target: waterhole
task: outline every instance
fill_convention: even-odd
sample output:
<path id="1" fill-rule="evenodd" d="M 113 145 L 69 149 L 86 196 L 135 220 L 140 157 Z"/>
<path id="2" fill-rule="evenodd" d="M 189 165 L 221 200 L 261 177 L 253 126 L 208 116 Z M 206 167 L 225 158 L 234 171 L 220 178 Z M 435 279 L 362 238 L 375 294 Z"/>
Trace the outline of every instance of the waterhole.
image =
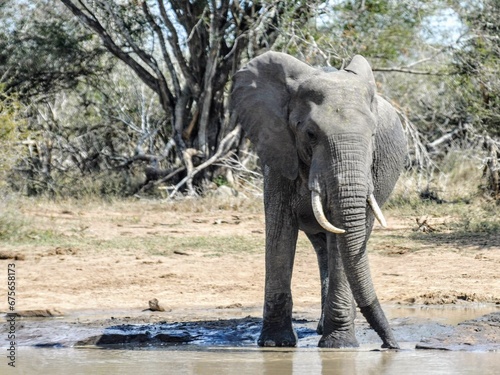
<path id="1" fill-rule="evenodd" d="M 500 307 L 495 305 L 433 307 L 425 306 L 388 306 L 384 307 L 402 350 L 390 351 L 380 349 L 380 339 L 361 318 L 357 318 L 357 335 L 361 348 L 354 350 L 329 350 L 316 348 L 319 337 L 315 331 L 317 322 L 314 318 L 316 312 L 309 314 L 298 312 L 294 325 L 299 337 L 298 348 L 258 348 L 255 343 L 262 323 L 258 313 L 239 310 L 227 311 L 217 319 L 206 319 L 217 316 L 217 311 L 196 312 L 196 316 L 204 319 L 190 319 L 187 312 L 182 313 L 183 318 L 176 322 L 172 314 L 169 321 L 158 321 L 160 315 L 134 314 L 125 311 L 117 312 L 80 312 L 60 318 L 40 319 L 20 319 L 17 323 L 17 340 L 16 369 L 9 368 L 5 356 L 0 357 L 0 373 L 39 374 L 231 374 L 466 374 L 500 374 Z M 6 347 L 8 342 L 2 341 L 2 348 Z"/>

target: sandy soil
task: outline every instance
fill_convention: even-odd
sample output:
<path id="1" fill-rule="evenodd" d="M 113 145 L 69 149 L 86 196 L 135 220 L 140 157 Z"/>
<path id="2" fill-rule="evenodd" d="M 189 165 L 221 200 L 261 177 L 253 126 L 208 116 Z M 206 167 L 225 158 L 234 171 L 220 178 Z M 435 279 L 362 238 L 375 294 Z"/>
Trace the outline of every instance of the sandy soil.
<path id="1" fill-rule="evenodd" d="M 16 310 L 56 309 L 62 312 L 76 310 L 147 309 L 149 300 L 156 297 L 166 310 L 179 311 L 186 309 L 222 309 L 234 307 L 261 310 L 263 296 L 264 264 L 264 218 L 260 208 L 239 203 L 202 208 L 204 202 L 195 202 L 187 206 L 155 202 L 122 202 L 111 204 L 58 204 L 42 203 L 24 204 L 18 207 L 20 215 L 36 230 L 23 241 L 0 243 L 0 252 L 3 258 L 19 256 L 20 260 L 0 259 L 4 281 L 8 264 L 16 263 Z M 496 235 L 478 238 L 456 237 L 445 228 L 433 233 L 415 233 L 416 226 L 414 217 L 394 217 L 388 212 L 389 230 L 375 229 L 369 249 L 371 269 L 379 299 L 384 303 L 417 304 L 464 304 L 480 302 L 500 303 L 500 237 Z M 319 309 L 319 278 L 314 251 L 302 234 L 298 245 L 293 280 L 294 310 Z M 0 284 L 0 295 L 7 296 L 6 281 Z M 7 311 L 7 297 L 0 300 L 0 310 Z M 438 227 L 444 218 L 432 218 Z"/>

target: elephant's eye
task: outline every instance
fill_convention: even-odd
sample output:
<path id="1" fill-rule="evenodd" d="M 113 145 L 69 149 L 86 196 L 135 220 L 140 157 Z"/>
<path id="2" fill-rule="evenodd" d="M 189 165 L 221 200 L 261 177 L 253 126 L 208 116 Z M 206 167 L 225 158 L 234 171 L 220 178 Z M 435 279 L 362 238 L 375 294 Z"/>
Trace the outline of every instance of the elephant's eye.
<path id="1" fill-rule="evenodd" d="M 306 131 L 306 135 L 309 141 L 312 143 L 316 142 L 317 138 L 316 134 L 313 130 L 309 129 L 307 130 Z"/>

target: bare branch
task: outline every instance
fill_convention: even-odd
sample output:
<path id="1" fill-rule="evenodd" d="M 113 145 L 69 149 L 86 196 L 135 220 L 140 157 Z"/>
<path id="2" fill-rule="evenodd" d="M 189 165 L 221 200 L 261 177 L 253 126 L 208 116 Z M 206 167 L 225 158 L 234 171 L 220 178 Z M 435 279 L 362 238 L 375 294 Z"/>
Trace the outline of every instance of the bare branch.
<path id="1" fill-rule="evenodd" d="M 142 3 L 143 10 L 150 25 L 156 34 L 160 42 L 160 46 L 162 53 L 164 59 L 170 74 L 173 83 L 176 97 L 179 97 L 181 93 L 181 90 L 177 74 L 169 54 L 166 48 L 166 42 L 163 33 L 161 29 L 152 16 L 146 1 Z"/>
<path id="2" fill-rule="evenodd" d="M 200 88 L 196 80 L 188 66 L 181 50 L 178 36 L 174 26 L 167 13 L 164 5 L 162 0 L 157 0 L 157 1 L 162 19 L 163 22 L 169 31 L 170 35 L 169 41 L 175 56 L 183 74 L 191 89 L 195 95 L 198 95 L 200 91 Z"/>
<path id="3" fill-rule="evenodd" d="M 88 15 L 84 12 L 70 0 L 60 0 L 83 24 L 98 34 L 106 48 L 114 55 L 134 70 L 138 76 L 142 79 L 144 83 L 154 91 L 160 94 L 157 79 L 140 64 L 136 61 L 127 53 L 122 50 L 113 40 L 109 34 L 100 23 L 95 15 L 86 7 L 86 12 L 90 13 Z"/>
<path id="4" fill-rule="evenodd" d="M 432 142 L 428 143 L 427 146 L 428 150 L 432 151 L 433 152 L 437 152 L 437 147 L 445 143 L 447 144 L 448 143 L 455 139 L 464 134 L 468 131 L 468 128 L 466 124 L 464 127 L 457 128 L 450 132 L 445 134 Z"/>
<path id="5" fill-rule="evenodd" d="M 150 67 L 155 74 L 157 79 L 159 89 L 159 93 L 165 100 L 165 102 L 169 102 L 172 108 L 173 106 L 174 100 L 173 96 L 159 67 L 154 57 L 148 53 L 143 49 L 139 48 L 134 40 L 131 35 L 128 28 L 125 25 L 122 18 L 117 16 L 117 14 L 111 7 L 110 2 L 106 2 L 105 6 L 108 12 L 112 17 L 114 21 L 119 28 L 122 34 L 124 35 L 127 42 L 136 54 L 146 65 Z"/>
<path id="6" fill-rule="evenodd" d="M 176 195 L 180 188 L 193 179 L 196 174 L 218 161 L 221 155 L 227 152 L 234 142 L 234 141 L 238 139 L 241 133 L 241 128 L 238 124 L 232 131 L 225 136 L 220 143 L 218 149 L 214 155 L 206 161 L 195 168 L 182 180 L 177 184 L 173 190 L 169 195 L 169 199 L 172 199 Z"/>
<path id="7" fill-rule="evenodd" d="M 421 134 L 402 109 L 398 107 L 394 102 L 393 104 L 396 110 L 402 121 L 404 131 L 406 134 L 410 156 L 410 161 L 411 165 L 415 165 L 421 170 L 431 171 L 435 166 L 433 162 L 430 157 L 429 153 L 422 139 Z"/>
<path id="8" fill-rule="evenodd" d="M 188 44 L 192 39 L 195 33 L 199 27 L 204 22 L 204 18 L 208 9 L 206 8 L 205 8 L 201 16 L 190 32 L 187 39 L 186 40 L 186 44 Z"/>
<path id="9" fill-rule="evenodd" d="M 435 72 L 431 71 L 415 70 L 404 68 L 392 67 L 394 68 L 374 67 L 372 69 L 373 71 L 384 72 L 394 72 L 410 74 L 421 75 L 434 75 L 439 76 L 450 75 L 453 74 L 449 72 L 437 71 Z"/>

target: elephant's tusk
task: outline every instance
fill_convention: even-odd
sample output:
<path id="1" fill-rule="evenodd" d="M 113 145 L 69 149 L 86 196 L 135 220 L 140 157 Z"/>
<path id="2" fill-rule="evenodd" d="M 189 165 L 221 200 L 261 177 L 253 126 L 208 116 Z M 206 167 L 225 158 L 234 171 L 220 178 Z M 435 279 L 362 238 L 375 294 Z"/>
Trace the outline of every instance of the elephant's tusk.
<path id="1" fill-rule="evenodd" d="M 380 224 L 383 228 L 387 228 L 387 223 L 385 218 L 373 194 L 370 194 L 367 201 L 372 209 L 376 218 Z"/>
<path id="2" fill-rule="evenodd" d="M 322 228 L 329 232 L 340 234 L 345 233 L 345 230 L 337 228 L 329 222 L 325 216 L 324 211 L 322 206 L 320 194 L 315 191 L 311 191 L 311 196 L 313 212 L 316 219 Z"/>

